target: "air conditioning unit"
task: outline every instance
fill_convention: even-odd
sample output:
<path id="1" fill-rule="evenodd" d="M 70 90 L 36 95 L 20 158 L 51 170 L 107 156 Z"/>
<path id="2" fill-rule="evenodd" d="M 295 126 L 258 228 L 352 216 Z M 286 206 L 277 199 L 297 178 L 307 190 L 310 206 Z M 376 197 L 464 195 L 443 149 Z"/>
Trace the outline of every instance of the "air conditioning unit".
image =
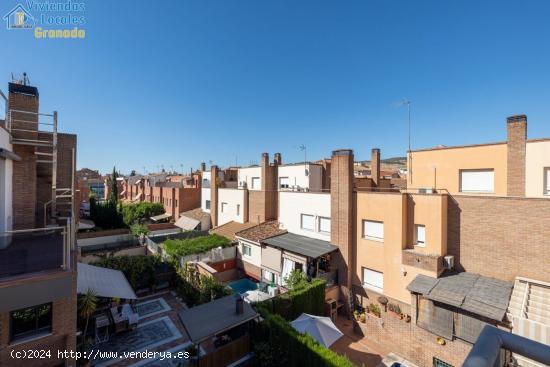
<path id="1" fill-rule="evenodd" d="M 421 194 L 431 194 L 435 193 L 435 190 L 432 188 L 421 188 L 417 191 Z"/>
<path id="2" fill-rule="evenodd" d="M 443 267 L 446 269 L 450 270 L 454 268 L 454 256 L 450 255 L 446 255 L 448 256 L 444 256 L 443 261 Z"/>

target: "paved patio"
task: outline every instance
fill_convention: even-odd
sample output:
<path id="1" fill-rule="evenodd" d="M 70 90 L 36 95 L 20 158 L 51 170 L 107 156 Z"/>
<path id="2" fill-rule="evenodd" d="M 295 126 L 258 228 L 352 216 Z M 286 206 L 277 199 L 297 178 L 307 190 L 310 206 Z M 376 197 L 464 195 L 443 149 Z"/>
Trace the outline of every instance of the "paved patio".
<path id="1" fill-rule="evenodd" d="M 164 292 L 139 299 L 136 307 L 140 317 L 138 327 L 132 331 L 111 337 L 109 341 L 93 348 L 102 351 L 117 351 L 118 353 L 136 351 L 179 351 L 182 345 L 187 345 L 189 339 L 181 323 L 178 318 L 177 313 L 186 307 L 169 292 Z M 119 360 L 111 359 L 92 361 L 92 366 L 97 367 L 113 366 L 117 367 L 128 366 L 135 364 L 139 366 L 168 366 L 179 365 L 182 361 L 165 360 L 161 361 L 151 359 L 143 361 L 136 359 Z"/>
<path id="2" fill-rule="evenodd" d="M 344 335 L 329 348 L 338 354 L 347 356 L 356 366 L 376 367 L 381 363 L 383 358 L 392 351 L 367 339 L 358 335 L 353 332 L 353 322 L 342 316 L 338 316 L 336 323 L 336 325 Z"/>

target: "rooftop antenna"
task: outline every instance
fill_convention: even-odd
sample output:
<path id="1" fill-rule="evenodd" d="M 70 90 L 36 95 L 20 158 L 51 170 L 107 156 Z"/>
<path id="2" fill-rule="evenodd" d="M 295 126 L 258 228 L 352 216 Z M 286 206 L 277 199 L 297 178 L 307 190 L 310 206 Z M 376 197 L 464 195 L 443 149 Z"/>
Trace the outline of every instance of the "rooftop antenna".
<path id="1" fill-rule="evenodd" d="M 183 164 L 180 164 L 181 172 L 183 176 L 184 173 L 183 168 Z"/>
<path id="2" fill-rule="evenodd" d="M 308 173 L 307 168 L 305 167 L 307 163 L 307 148 L 305 144 L 301 144 L 298 148 L 299 148 L 299 150 L 304 152 L 304 164 L 305 174 L 307 177 Z"/>
<path id="3" fill-rule="evenodd" d="M 398 104 L 398 108 L 399 107 L 407 106 L 408 116 L 408 152 L 412 151 L 411 150 L 411 103 L 412 103 L 409 99 L 404 97 Z"/>

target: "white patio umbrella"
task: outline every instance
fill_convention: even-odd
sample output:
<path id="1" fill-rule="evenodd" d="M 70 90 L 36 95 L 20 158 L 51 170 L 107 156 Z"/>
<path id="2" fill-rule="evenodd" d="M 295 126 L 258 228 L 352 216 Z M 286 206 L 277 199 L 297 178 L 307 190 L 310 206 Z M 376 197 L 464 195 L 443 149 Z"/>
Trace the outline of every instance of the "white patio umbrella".
<path id="1" fill-rule="evenodd" d="M 343 336 L 343 333 L 337 328 L 329 317 L 316 316 L 304 313 L 302 313 L 297 319 L 291 322 L 294 329 L 301 333 L 307 333 L 321 344 L 328 347 L 341 337 Z"/>

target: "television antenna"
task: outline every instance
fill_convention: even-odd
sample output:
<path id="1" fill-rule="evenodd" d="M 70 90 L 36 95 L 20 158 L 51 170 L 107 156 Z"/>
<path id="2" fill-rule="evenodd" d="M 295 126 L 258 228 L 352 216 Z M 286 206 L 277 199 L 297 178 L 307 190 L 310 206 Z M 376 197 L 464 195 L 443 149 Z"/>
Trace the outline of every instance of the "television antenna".
<path id="1" fill-rule="evenodd" d="M 398 104 L 398 107 L 402 107 L 407 106 L 408 116 L 408 152 L 412 151 L 411 150 L 411 103 L 412 103 L 408 98 L 404 97 Z"/>

